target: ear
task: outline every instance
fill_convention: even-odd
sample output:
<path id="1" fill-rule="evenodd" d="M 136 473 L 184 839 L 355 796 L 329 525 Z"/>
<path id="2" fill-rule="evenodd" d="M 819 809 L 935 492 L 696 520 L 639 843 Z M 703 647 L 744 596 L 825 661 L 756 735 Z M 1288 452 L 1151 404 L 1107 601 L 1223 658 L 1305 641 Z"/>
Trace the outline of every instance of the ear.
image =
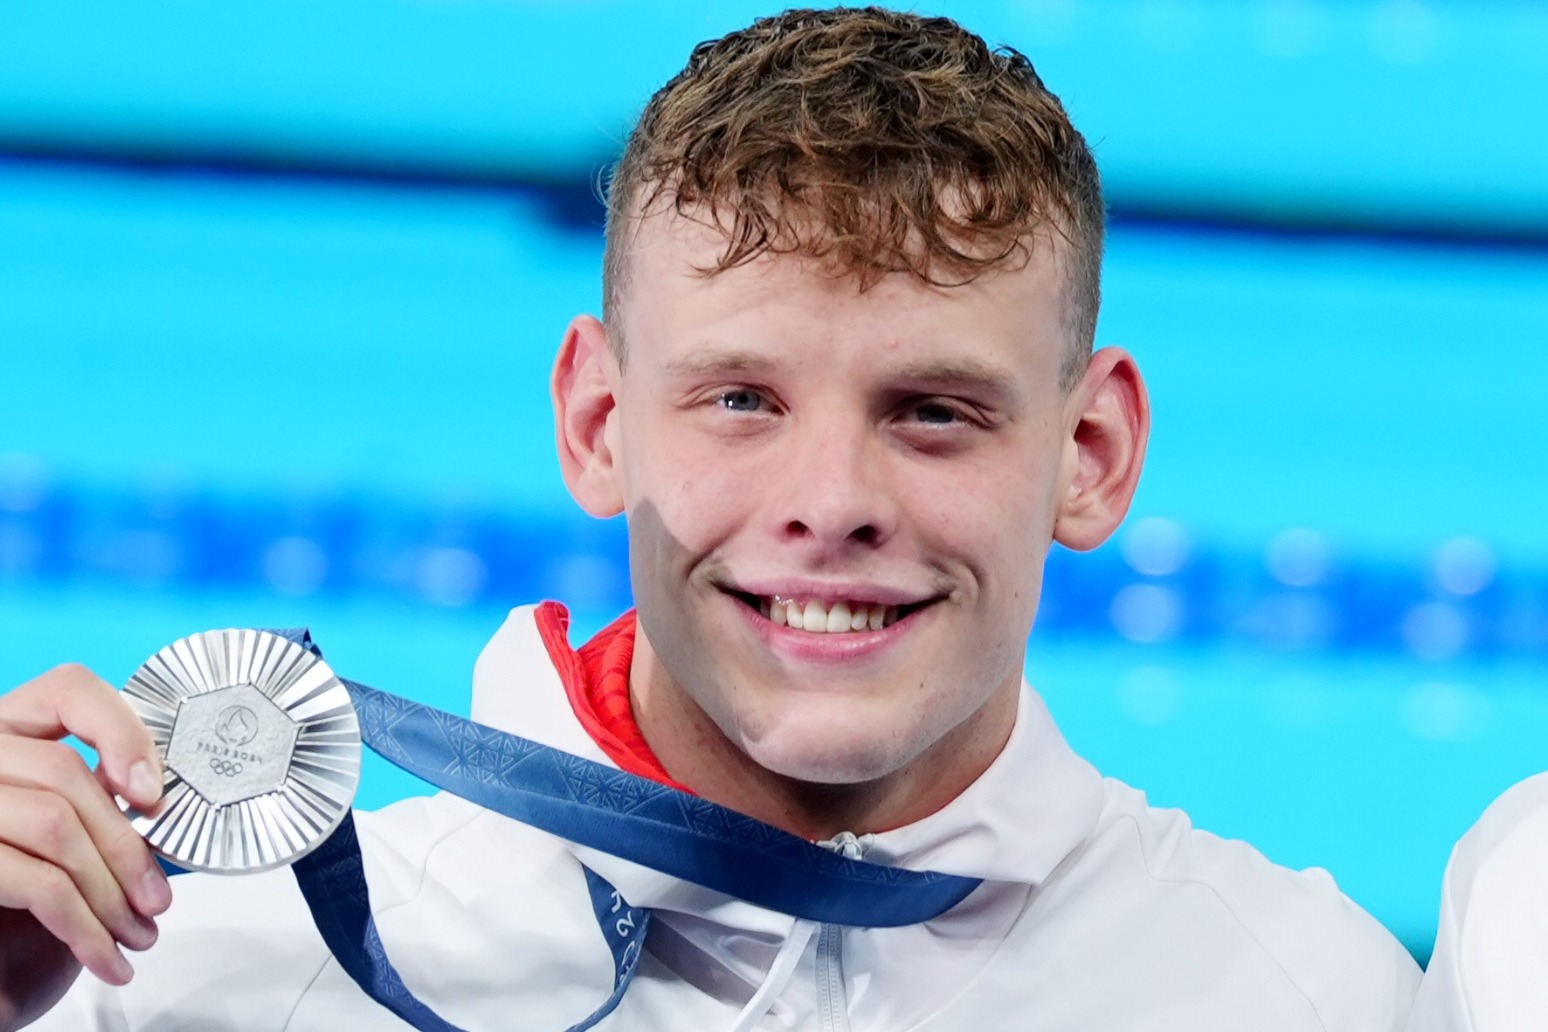
<path id="1" fill-rule="evenodd" d="M 1065 445 L 1063 476 L 1067 485 L 1055 519 L 1054 538 L 1072 550 L 1090 550 L 1105 541 L 1125 518 L 1137 487 L 1146 449 L 1150 424 L 1149 398 L 1135 360 L 1120 348 L 1104 348 L 1093 355 L 1085 375 L 1070 395 L 1066 406 L 1068 434 Z"/>
<path id="2" fill-rule="evenodd" d="M 614 446 L 618 387 L 620 371 L 602 322 L 585 314 L 573 319 L 564 337 L 553 371 L 552 390 L 556 419 L 556 437 L 562 474 L 573 497 L 591 515 L 607 518 L 623 511 L 624 499 Z"/>

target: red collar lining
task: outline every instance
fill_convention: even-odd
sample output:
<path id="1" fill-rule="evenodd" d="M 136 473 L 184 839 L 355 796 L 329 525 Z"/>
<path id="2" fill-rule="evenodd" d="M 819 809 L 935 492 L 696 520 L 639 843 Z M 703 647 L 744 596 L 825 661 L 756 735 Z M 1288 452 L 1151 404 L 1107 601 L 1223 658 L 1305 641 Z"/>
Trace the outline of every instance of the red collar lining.
<path id="1" fill-rule="evenodd" d="M 684 791 L 691 791 L 668 775 L 641 732 L 634 716 L 628 687 L 637 627 L 637 613 L 630 609 L 576 651 L 568 642 L 569 614 L 563 605 L 547 600 L 537 607 L 535 617 L 539 632 L 564 686 L 571 705 L 585 730 L 609 758 L 623 770 Z"/>

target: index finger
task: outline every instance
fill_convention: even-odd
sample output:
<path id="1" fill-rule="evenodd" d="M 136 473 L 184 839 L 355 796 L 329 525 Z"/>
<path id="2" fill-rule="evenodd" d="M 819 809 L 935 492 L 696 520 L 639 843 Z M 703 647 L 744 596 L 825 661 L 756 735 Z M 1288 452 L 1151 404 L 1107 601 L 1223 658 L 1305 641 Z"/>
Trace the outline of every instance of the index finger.
<path id="1" fill-rule="evenodd" d="M 72 734 L 97 750 L 111 788 L 142 810 L 151 807 L 161 795 L 162 775 L 160 759 L 149 731 L 118 690 L 80 664 L 67 664 L 54 669 L 0 697 L 0 733 L 36 739 L 58 739 Z"/>

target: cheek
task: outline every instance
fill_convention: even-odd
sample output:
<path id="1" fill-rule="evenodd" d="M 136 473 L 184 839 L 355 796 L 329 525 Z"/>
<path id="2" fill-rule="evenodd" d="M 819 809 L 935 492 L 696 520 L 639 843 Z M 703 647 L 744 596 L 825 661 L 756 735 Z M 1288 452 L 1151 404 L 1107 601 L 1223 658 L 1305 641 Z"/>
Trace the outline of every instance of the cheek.
<path id="1" fill-rule="evenodd" d="M 718 551 L 748 522 L 749 493 L 745 476 L 728 476 L 726 471 L 680 449 L 663 452 L 674 456 L 673 460 L 646 462 L 636 467 L 630 481 L 635 490 L 628 504 L 629 559 L 636 597 L 643 607 L 651 601 L 669 600 L 695 572 L 714 560 Z"/>
<path id="2" fill-rule="evenodd" d="M 700 640 L 702 631 L 693 615 L 693 608 L 687 604 L 687 579 L 694 569 L 697 554 L 680 540 L 678 531 L 670 525 L 665 514 L 647 499 L 638 504 L 629 514 L 629 560 L 634 597 L 642 629 L 660 659 L 678 678 L 703 651 Z"/>
<path id="3" fill-rule="evenodd" d="M 928 551 L 952 556 L 970 568 L 976 589 L 980 631 L 998 643 L 1002 635 L 1019 649 L 1031 627 L 1038 603 L 1043 569 L 1052 535 L 1052 472 L 1025 462 L 1018 464 L 1008 461 L 972 472 L 951 485 L 937 485 L 931 491 L 916 490 L 918 523 L 932 539 L 926 546 Z"/>
<path id="4" fill-rule="evenodd" d="M 645 607 L 658 596 L 672 569 L 680 564 L 685 548 L 668 527 L 666 516 L 648 499 L 638 501 L 630 507 L 628 516 L 629 562 L 636 600 Z"/>
<path id="5" fill-rule="evenodd" d="M 707 443 L 701 435 L 680 432 L 635 438 L 643 443 L 629 454 L 626 505 L 630 514 L 631 536 L 636 513 L 649 509 L 652 517 L 641 536 L 645 544 L 662 537 L 672 540 L 675 554 L 700 552 L 713 548 L 746 523 L 757 504 L 753 494 L 766 475 L 758 465 Z"/>
<path id="6" fill-rule="evenodd" d="M 1011 559 L 1020 564 L 1040 555 L 1051 536 L 1052 524 L 1051 487 L 1046 486 L 1040 471 L 1016 472 L 1016 467 L 1005 463 L 975 470 L 948 479 L 917 483 L 909 492 L 916 525 L 977 563 L 994 563 L 993 574 L 1023 568 L 1019 565 L 1006 565 Z"/>

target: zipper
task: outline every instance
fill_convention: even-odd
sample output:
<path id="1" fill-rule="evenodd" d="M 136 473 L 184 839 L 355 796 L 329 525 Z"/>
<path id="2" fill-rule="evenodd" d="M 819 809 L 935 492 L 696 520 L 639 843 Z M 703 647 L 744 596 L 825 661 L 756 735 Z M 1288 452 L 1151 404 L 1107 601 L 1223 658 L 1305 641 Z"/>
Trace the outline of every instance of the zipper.
<path id="1" fill-rule="evenodd" d="M 816 959 L 816 998 L 820 1032 L 850 1032 L 846 991 L 843 970 L 842 944 L 843 926 L 823 922 L 819 930 Z M 860 860 L 871 841 L 871 835 L 860 837 L 846 831 L 829 840 L 822 841 L 817 844 L 852 860 Z"/>
<path id="2" fill-rule="evenodd" d="M 844 983 L 842 960 L 842 927 L 825 923 L 820 926 L 816 958 L 817 1008 L 820 1032 L 850 1032 L 847 1009 L 847 996 Z"/>

